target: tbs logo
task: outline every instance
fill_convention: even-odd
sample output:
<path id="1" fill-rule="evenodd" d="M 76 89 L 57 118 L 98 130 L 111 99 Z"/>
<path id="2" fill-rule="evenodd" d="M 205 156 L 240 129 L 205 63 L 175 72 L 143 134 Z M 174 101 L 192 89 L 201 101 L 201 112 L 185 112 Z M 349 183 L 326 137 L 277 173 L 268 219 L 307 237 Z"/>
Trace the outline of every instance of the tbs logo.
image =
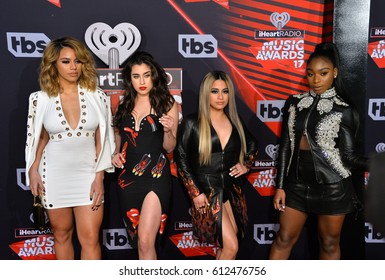
<path id="1" fill-rule="evenodd" d="M 218 43 L 216 39 L 212 35 L 208 34 L 202 35 L 198 35 L 178 34 L 178 51 L 186 58 L 217 58 L 217 49 Z"/>
<path id="2" fill-rule="evenodd" d="M 107 229 L 103 230 L 103 245 L 109 250 L 121 250 L 132 249 L 132 246 L 129 244 L 127 234 L 127 230 L 124 228 L 117 228 L 113 229 Z"/>
<path id="3" fill-rule="evenodd" d="M 264 122 L 277 122 L 281 121 L 282 111 L 283 105 L 284 107 L 285 100 L 261 100 L 257 101 L 257 107 L 256 114 L 259 119 Z"/>
<path id="4" fill-rule="evenodd" d="M 384 235 L 375 229 L 372 224 L 371 224 L 367 222 L 365 224 L 365 242 L 368 243 L 385 243 L 385 239 Z"/>
<path id="5" fill-rule="evenodd" d="M 375 121 L 384 121 L 385 119 L 385 99 L 370 99 L 369 102 L 368 115 Z"/>
<path id="6" fill-rule="evenodd" d="M 8 50 L 16 57 L 41 57 L 44 50 L 47 44 L 50 40 L 45 34 L 41 33 L 25 33 L 7 32 L 7 38 Z"/>
<path id="7" fill-rule="evenodd" d="M 272 244 L 272 243 L 276 237 L 276 235 L 279 229 L 279 224 L 254 224 L 254 240 L 259 244 Z"/>

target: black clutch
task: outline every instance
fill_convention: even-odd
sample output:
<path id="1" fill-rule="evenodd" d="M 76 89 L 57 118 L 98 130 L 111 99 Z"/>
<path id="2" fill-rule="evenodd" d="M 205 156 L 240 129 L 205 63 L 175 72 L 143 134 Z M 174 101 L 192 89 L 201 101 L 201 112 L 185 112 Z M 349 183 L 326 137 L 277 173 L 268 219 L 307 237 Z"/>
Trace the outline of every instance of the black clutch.
<path id="1" fill-rule="evenodd" d="M 46 221 L 45 209 L 41 203 L 40 197 L 39 196 L 35 196 L 37 197 L 34 197 L 33 210 L 33 217 L 35 229 L 40 230 L 44 230 L 48 228 L 48 225 Z"/>

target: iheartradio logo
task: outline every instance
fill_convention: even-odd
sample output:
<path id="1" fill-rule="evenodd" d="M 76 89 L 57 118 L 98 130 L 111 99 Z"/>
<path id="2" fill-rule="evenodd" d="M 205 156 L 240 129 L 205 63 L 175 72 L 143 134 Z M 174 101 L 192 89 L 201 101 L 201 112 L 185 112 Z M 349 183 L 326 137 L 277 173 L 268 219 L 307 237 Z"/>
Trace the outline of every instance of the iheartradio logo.
<path id="1" fill-rule="evenodd" d="M 376 152 L 378 153 L 385 152 L 385 143 L 378 143 L 375 148 Z"/>
<path id="2" fill-rule="evenodd" d="M 280 30 L 289 22 L 290 18 L 290 14 L 286 12 L 280 13 L 275 12 L 270 15 L 270 20 L 273 25 L 279 30 Z"/>
<path id="3" fill-rule="evenodd" d="M 270 144 L 266 146 L 265 151 L 268 156 L 274 160 L 276 160 L 278 157 L 279 144 L 275 145 Z"/>
<path id="4" fill-rule="evenodd" d="M 119 68 L 127 58 L 137 50 L 141 42 L 141 36 L 139 30 L 133 25 L 129 23 L 121 23 L 112 28 L 108 25 L 101 22 L 97 22 L 88 27 L 85 34 L 85 42 L 94 54 L 100 58 L 111 69 Z"/>

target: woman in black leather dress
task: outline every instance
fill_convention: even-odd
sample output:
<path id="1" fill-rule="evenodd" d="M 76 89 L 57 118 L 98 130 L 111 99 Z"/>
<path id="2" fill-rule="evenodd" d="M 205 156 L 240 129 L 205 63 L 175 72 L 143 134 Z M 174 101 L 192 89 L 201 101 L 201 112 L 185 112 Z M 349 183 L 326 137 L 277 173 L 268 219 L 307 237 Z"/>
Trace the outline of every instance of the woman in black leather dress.
<path id="1" fill-rule="evenodd" d="M 233 84 L 229 76 L 221 71 L 214 71 L 207 74 L 201 83 L 199 99 L 199 112 L 184 119 L 179 130 L 175 152 L 175 158 L 180 176 L 192 200 L 192 214 L 194 235 L 202 242 L 217 246 L 216 259 L 235 259 L 238 249 L 238 240 L 244 236 L 247 223 L 246 201 L 243 190 L 242 176 L 249 171 L 257 153 L 257 143 L 255 139 L 242 124 L 238 116 L 235 104 L 235 96 Z"/>
<path id="2" fill-rule="evenodd" d="M 323 43 L 316 46 L 315 52 L 310 55 L 307 64 L 306 75 L 311 91 L 304 93 L 290 96 L 284 106 L 278 165 L 277 182 L 277 188 L 274 198 L 274 208 L 280 211 L 280 229 L 270 251 L 270 259 L 289 259 L 292 248 L 297 241 L 309 213 L 317 214 L 318 220 L 318 230 L 320 246 L 320 259 L 340 259 L 340 248 L 339 244 L 342 225 L 346 214 L 354 211 L 357 200 L 352 183 L 351 174 L 351 168 L 358 168 L 367 169 L 367 159 L 354 154 L 354 141 L 357 124 L 354 110 L 343 95 L 342 81 L 339 71 L 339 55 L 336 46 L 332 43 Z"/>

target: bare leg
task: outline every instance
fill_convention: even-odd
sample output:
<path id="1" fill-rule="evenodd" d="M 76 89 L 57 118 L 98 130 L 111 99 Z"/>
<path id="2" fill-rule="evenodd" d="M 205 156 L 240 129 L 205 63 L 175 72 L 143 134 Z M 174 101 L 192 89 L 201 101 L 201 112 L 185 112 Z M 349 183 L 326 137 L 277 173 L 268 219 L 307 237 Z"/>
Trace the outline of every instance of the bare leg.
<path id="1" fill-rule="evenodd" d="M 103 203 L 98 210 L 93 211 L 90 205 L 84 206 L 79 206 L 74 208 L 74 212 L 76 224 L 78 238 L 81 246 L 81 259 L 94 260 L 101 259 L 101 249 L 100 245 L 99 238 L 100 229 L 103 217 Z"/>
<path id="2" fill-rule="evenodd" d="M 47 210 L 47 211 L 53 231 L 54 239 L 54 246 L 56 258 L 59 260 L 74 260 L 74 250 L 72 240 L 73 233 L 74 227 L 73 216 L 73 212 L 72 208 L 61 208 L 59 209 L 51 209 Z"/>
<path id="3" fill-rule="evenodd" d="M 307 214 L 289 207 L 286 207 L 285 212 L 280 212 L 280 228 L 278 232 L 277 236 L 272 245 L 270 252 L 269 259 L 275 259 L 279 260 L 288 259 L 290 255 L 292 249 L 299 237 L 307 218 Z"/>
<path id="4" fill-rule="evenodd" d="M 336 260 L 340 259 L 340 236 L 343 223 L 345 215 L 318 215 L 318 225 L 320 241 L 320 259 L 329 260 Z"/>
<path id="5" fill-rule="evenodd" d="M 140 260 L 156 260 L 157 258 L 155 246 L 155 242 L 158 231 L 160 226 L 161 216 L 161 205 L 158 196 L 153 192 L 149 192 L 145 198 L 142 205 L 138 230 L 138 251 Z"/>
<path id="6" fill-rule="evenodd" d="M 238 251 L 237 227 L 236 224 L 231 207 L 230 202 L 228 201 L 223 204 L 222 221 L 222 230 L 223 248 L 219 249 L 216 256 L 216 260 L 234 260 Z"/>

